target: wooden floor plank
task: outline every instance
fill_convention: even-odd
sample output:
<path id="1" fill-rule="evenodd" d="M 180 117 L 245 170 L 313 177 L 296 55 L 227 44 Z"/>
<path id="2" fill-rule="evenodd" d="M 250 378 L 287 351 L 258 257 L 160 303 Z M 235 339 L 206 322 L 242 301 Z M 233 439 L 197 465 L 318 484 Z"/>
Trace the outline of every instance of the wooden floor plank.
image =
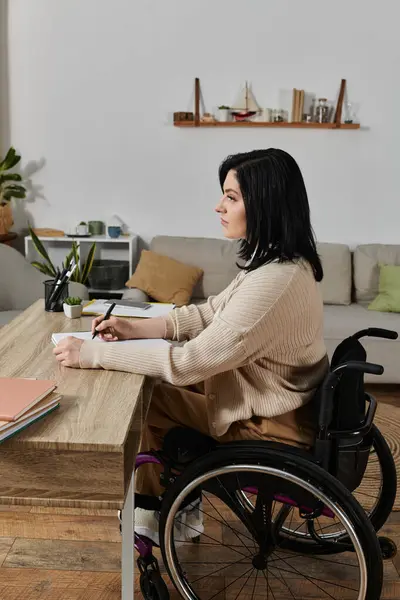
<path id="1" fill-rule="evenodd" d="M 0 513 L 5 512 L 29 512 L 29 507 L 16 505 L 15 506 L 11 505 L 0 505 Z"/>
<path id="2" fill-rule="evenodd" d="M 0 572 L 0 600 L 7 600 L 120 600 L 121 590 L 120 573 L 102 573 L 69 571 L 25 569 L 12 569 L 2 568 Z"/>
<path id="3" fill-rule="evenodd" d="M 41 514 L 78 515 L 98 516 L 117 517 L 117 511 L 108 509 L 93 509 L 77 508 L 55 507 L 34 506 L 28 511 L 31 513 Z M 21 506 L 14 507 L 20 509 L 20 512 L 27 512 L 27 507 Z"/>
<path id="4" fill-rule="evenodd" d="M 111 542 L 120 542 L 119 525 L 117 515 L 113 517 L 104 517 L 73 515 L 46 514 L 3 512 L 0 516 L 0 537 L 31 538 L 36 538 L 57 540 L 77 540 Z"/>
<path id="5" fill-rule="evenodd" d="M 0 567 L 1 567 L 3 563 L 15 540 L 15 538 L 11 537 L 0 537 Z"/>
<path id="6" fill-rule="evenodd" d="M 18 538 L 14 543 L 3 563 L 3 567 L 22 567 L 42 569 L 55 569 L 85 571 L 101 571 L 116 572 L 120 570 L 120 557 L 121 547 L 120 543 L 88 542 L 78 542 L 54 540 L 24 539 Z"/>

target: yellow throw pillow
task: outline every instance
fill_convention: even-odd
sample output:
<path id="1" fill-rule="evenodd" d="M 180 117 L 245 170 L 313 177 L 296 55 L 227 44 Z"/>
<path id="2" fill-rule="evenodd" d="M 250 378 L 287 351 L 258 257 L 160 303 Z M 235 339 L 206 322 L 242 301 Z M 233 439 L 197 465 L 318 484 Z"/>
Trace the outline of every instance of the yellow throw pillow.
<path id="1" fill-rule="evenodd" d="M 195 285 L 202 275 L 204 271 L 199 268 L 187 265 L 181 262 L 148 250 L 143 250 L 141 254 L 140 260 L 135 272 L 126 283 L 127 287 L 140 289 L 159 302 L 173 303 L 178 306 L 181 306 L 189 303 Z"/>

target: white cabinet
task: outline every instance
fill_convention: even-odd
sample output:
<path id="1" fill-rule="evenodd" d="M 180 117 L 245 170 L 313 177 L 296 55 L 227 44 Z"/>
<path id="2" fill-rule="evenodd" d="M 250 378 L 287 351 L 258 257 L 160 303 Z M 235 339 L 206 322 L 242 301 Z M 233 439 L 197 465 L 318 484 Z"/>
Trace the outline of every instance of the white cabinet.
<path id="1" fill-rule="evenodd" d="M 84 264 L 87 255 L 93 242 L 96 242 L 96 248 L 95 259 L 107 259 L 124 260 L 129 261 L 129 276 L 131 276 L 136 265 L 138 249 L 138 235 L 121 236 L 118 238 L 112 238 L 106 235 L 99 236 L 77 237 L 61 236 L 63 237 L 49 237 L 39 236 L 40 240 L 46 249 L 54 265 L 60 267 L 71 248 L 72 242 L 75 241 L 79 247 L 80 267 Z M 36 261 L 43 262 L 42 258 L 37 252 L 33 244 L 31 236 L 25 236 L 25 256 L 29 262 Z M 90 292 L 103 291 L 92 288 L 89 288 Z M 126 288 L 111 291 L 123 292 Z"/>

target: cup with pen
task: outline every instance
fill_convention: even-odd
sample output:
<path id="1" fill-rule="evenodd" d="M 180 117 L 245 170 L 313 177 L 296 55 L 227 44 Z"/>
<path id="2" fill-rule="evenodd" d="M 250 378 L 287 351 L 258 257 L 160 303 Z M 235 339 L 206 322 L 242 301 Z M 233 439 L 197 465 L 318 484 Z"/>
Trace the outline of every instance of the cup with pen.
<path id="1" fill-rule="evenodd" d="M 68 283 L 77 266 L 73 260 L 68 268 L 64 268 L 61 273 L 57 273 L 55 279 L 51 280 L 47 280 L 44 282 L 45 288 L 45 310 L 49 312 L 63 312 L 63 302 L 69 296 Z"/>

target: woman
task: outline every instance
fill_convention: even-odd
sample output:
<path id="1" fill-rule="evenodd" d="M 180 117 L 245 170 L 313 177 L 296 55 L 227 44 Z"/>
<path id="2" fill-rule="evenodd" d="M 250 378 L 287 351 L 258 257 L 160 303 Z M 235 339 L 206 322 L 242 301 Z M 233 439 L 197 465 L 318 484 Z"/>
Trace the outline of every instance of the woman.
<path id="1" fill-rule="evenodd" d="M 323 336 L 323 306 L 318 283 L 322 280 L 323 272 L 312 231 L 307 194 L 301 172 L 295 160 L 283 150 L 267 149 L 229 156 L 220 166 L 219 177 L 223 194 L 216 208 L 226 238 L 241 240 L 239 256 L 247 262 L 226 290 L 199 306 L 191 305 L 175 309 L 165 317 L 132 321 L 113 317 L 106 321 L 96 318 L 92 326 L 109 345 L 69 338 L 53 349 L 62 366 L 112 369 L 148 375 L 162 381 L 155 385 L 141 449 L 160 448 L 165 434 L 171 428 L 180 425 L 194 428 L 222 442 L 237 440 L 275 440 L 294 445 L 307 447 L 313 440 L 313 416 L 308 403 L 327 370 L 328 362 Z M 137 490 L 143 494 L 160 495 L 159 473 L 151 464 L 138 470 Z M 187 342 L 182 345 L 147 349 L 112 342 L 125 339 L 162 337 Z M 137 509 L 135 530 L 157 541 L 157 520 L 154 512 Z"/>

